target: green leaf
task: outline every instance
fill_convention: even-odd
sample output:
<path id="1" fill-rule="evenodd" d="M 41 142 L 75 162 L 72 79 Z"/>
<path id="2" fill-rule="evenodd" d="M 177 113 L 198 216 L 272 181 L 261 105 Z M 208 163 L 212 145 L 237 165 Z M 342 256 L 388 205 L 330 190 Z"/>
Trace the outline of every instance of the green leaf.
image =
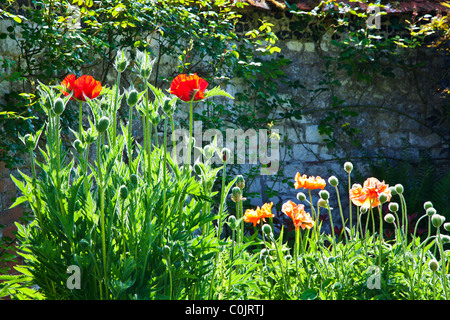
<path id="1" fill-rule="evenodd" d="M 205 100 L 212 97 L 219 96 L 223 96 L 227 97 L 231 99 L 235 99 L 230 94 L 223 90 L 218 86 L 210 90 L 205 91 L 205 96 L 204 100 Z"/>

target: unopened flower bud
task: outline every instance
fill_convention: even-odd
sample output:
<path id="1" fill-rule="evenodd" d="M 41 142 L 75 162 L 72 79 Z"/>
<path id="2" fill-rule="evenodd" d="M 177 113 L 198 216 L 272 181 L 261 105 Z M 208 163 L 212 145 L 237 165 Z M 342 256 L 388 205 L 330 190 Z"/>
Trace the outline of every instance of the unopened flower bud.
<path id="1" fill-rule="evenodd" d="M 124 200 L 128 197 L 128 188 L 124 185 L 122 185 L 119 189 L 119 193 L 121 198 Z"/>
<path id="2" fill-rule="evenodd" d="M 138 178 L 136 174 L 131 174 L 130 177 L 130 182 L 132 183 L 133 187 L 136 187 L 138 183 Z"/>
<path id="3" fill-rule="evenodd" d="M 391 212 L 397 212 L 399 208 L 398 203 L 394 202 L 390 202 L 388 207 Z"/>
<path id="4" fill-rule="evenodd" d="M 436 209 L 435 209 L 432 207 L 431 207 L 426 210 L 426 214 L 429 216 L 434 216 L 432 215 L 436 214 Z"/>
<path id="5" fill-rule="evenodd" d="M 230 216 L 228 219 L 228 224 L 232 230 L 235 230 L 237 225 L 237 221 L 235 216 Z"/>
<path id="6" fill-rule="evenodd" d="M 396 184 L 395 187 L 395 189 L 398 194 L 402 194 L 404 190 L 404 189 L 403 185 L 399 184 Z"/>
<path id="7" fill-rule="evenodd" d="M 302 192 L 297 193 L 297 196 L 296 196 L 299 201 L 305 201 L 306 199 L 306 195 Z"/>
<path id="8" fill-rule="evenodd" d="M 431 201 L 426 201 L 428 202 L 425 202 L 423 206 L 425 210 L 426 210 L 433 207 L 433 205 Z"/>
<path id="9" fill-rule="evenodd" d="M 173 112 L 174 111 L 171 104 L 170 105 L 170 100 L 166 99 L 163 104 L 163 107 L 162 108 L 164 112 L 168 115 L 171 115 Z"/>
<path id="10" fill-rule="evenodd" d="M 208 161 L 213 155 L 214 153 L 214 148 L 210 145 L 206 145 L 203 149 L 204 153 L 205 156 Z"/>
<path id="11" fill-rule="evenodd" d="M 379 200 L 381 204 L 386 203 L 384 202 L 388 201 L 388 197 L 386 193 L 384 193 L 384 192 L 379 195 Z"/>
<path id="12" fill-rule="evenodd" d="M 162 249 L 163 254 L 166 258 L 167 257 L 170 255 L 171 251 L 171 249 L 168 245 L 164 245 Z"/>
<path id="13" fill-rule="evenodd" d="M 85 148 L 83 144 L 80 140 L 76 139 L 73 144 L 74 147 L 80 155 L 81 154 L 84 152 Z"/>
<path id="14" fill-rule="evenodd" d="M 30 134 L 26 134 L 24 137 L 24 142 L 26 147 L 29 151 L 33 151 L 35 146 L 35 142 L 32 135 Z"/>
<path id="15" fill-rule="evenodd" d="M 136 105 L 138 101 L 138 92 L 134 89 L 128 93 L 127 100 L 127 102 L 128 106 L 132 107 Z"/>
<path id="16" fill-rule="evenodd" d="M 203 170 L 201 165 L 199 163 L 195 163 L 194 166 L 194 170 L 196 174 L 200 176 L 201 175 L 203 174 Z"/>
<path id="17" fill-rule="evenodd" d="M 431 261 L 430 259 L 429 266 L 430 270 L 433 272 L 437 271 L 439 266 L 438 262 L 436 261 L 438 260 L 433 259 Z"/>
<path id="18" fill-rule="evenodd" d="M 239 202 L 242 198 L 242 190 L 238 187 L 234 187 L 232 190 L 232 195 L 231 197 L 232 201 L 237 202 Z"/>
<path id="19" fill-rule="evenodd" d="M 266 224 L 264 224 L 262 228 L 263 231 L 265 235 L 270 236 L 272 233 L 272 229 L 270 225 Z"/>
<path id="20" fill-rule="evenodd" d="M 328 201 L 324 199 L 319 199 L 317 203 L 319 207 L 327 208 L 328 206 Z"/>
<path id="21" fill-rule="evenodd" d="M 223 162 L 228 162 L 230 158 L 231 152 L 228 148 L 223 148 L 222 151 L 222 158 Z"/>
<path id="22" fill-rule="evenodd" d="M 334 263 L 336 259 L 334 258 L 336 257 L 330 256 L 327 261 L 329 262 L 327 263 Z"/>
<path id="23" fill-rule="evenodd" d="M 321 190 L 319 193 L 320 198 L 324 200 L 328 200 L 330 195 L 328 191 L 326 190 Z"/>
<path id="24" fill-rule="evenodd" d="M 337 186 L 339 182 L 337 177 L 333 176 L 329 177 L 328 181 L 330 184 L 331 185 L 335 187 Z"/>
<path id="25" fill-rule="evenodd" d="M 450 223 L 444 223 L 444 225 L 443 225 L 445 230 L 448 231 L 450 231 Z"/>
<path id="26" fill-rule="evenodd" d="M 350 173 L 353 169 L 353 164 L 350 162 L 345 162 L 344 165 L 344 170 L 348 173 Z"/>
<path id="27" fill-rule="evenodd" d="M 391 194 L 392 195 L 397 195 L 398 194 L 395 188 L 395 186 L 391 186 L 390 188 L 389 186 L 389 190 Z"/>
<path id="28" fill-rule="evenodd" d="M 360 208 L 360 212 L 361 214 L 365 214 L 368 210 L 368 207 L 362 206 Z"/>
<path id="29" fill-rule="evenodd" d="M 438 214 L 434 214 L 431 218 L 432 223 L 434 227 L 438 228 L 443 224 L 445 217 L 442 216 Z"/>
<path id="30" fill-rule="evenodd" d="M 64 111 L 65 107 L 64 102 L 61 98 L 59 98 L 55 100 L 53 111 L 56 113 L 54 114 L 61 115 Z"/>
<path id="31" fill-rule="evenodd" d="M 446 235 L 441 235 L 441 239 L 443 244 L 445 244 L 450 243 L 450 236 Z"/>
<path id="32" fill-rule="evenodd" d="M 84 250 L 85 249 L 87 249 L 88 248 L 90 244 L 89 243 L 86 239 L 81 239 L 78 243 L 79 247 Z"/>
<path id="33" fill-rule="evenodd" d="M 238 175 L 236 180 L 236 184 L 242 191 L 245 187 L 245 180 L 243 176 L 242 175 Z"/>
<path id="34" fill-rule="evenodd" d="M 389 213 L 385 215 L 384 220 L 388 223 L 394 223 L 395 219 L 394 215 L 393 215 Z"/>
<path id="35" fill-rule="evenodd" d="M 96 128 L 99 133 L 101 133 L 105 132 L 108 128 L 110 124 L 110 121 L 108 117 L 105 116 L 99 119 L 97 125 L 96 123 Z"/>
<path id="36" fill-rule="evenodd" d="M 123 51 L 118 51 L 118 52 L 115 59 L 114 66 L 117 72 L 121 73 L 124 72 L 128 65 L 128 60 L 125 55 Z"/>
<path id="37" fill-rule="evenodd" d="M 340 290 L 342 288 L 342 284 L 338 282 L 337 282 L 333 285 L 333 289 L 336 290 Z"/>

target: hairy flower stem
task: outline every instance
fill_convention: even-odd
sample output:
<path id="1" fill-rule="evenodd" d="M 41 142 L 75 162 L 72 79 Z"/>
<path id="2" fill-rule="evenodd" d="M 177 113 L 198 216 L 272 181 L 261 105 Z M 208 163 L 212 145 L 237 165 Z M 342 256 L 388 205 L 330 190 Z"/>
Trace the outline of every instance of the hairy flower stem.
<path id="1" fill-rule="evenodd" d="M 82 121 L 82 115 L 83 117 L 82 108 L 82 102 L 80 99 L 79 104 L 79 136 L 81 139 L 83 130 Z"/>
<path id="2" fill-rule="evenodd" d="M 116 81 L 116 85 L 114 99 L 115 97 L 114 104 L 113 112 L 112 131 L 112 147 L 115 148 L 116 146 L 116 142 L 117 138 L 116 133 L 117 125 L 117 121 L 116 117 L 118 109 L 119 93 L 119 89 L 121 74 L 122 73 L 118 72 Z"/>
<path id="3" fill-rule="evenodd" d="M 447 299 L 448 301 L 447 282 L 447 278 L 445 264 L 445 255 L 446 255 L 443 249 L 442 238 L 440 234 L 440 226 L 439 228 L 438 226 L 436 235 L 440 254 L 441 266 L 441 280 L 444 291 L 446 301 Z"/>
<path id="4" fill-rule="evenodd" d="M 172 140 L 172 145 L 173 143 L 172 151 L 173 157 L 172 157 L 175 164 L 177 164 L 177 160 L 176 145 L 175 127 L 174 122 L 174 115 L 172 112 L 171 117 L 171 122 Z"/>
<path id="5" fill-rule="evenodd" d="M 167 211 L 166 208 L 167 207 L 166 202 L 167 180 L 166 165 L 167 158 L 166 160 L 167 152 L 167 126 L 168 118 L 167 113 L 164 118 L 164 139 L 163 168 L 163 222 L 162 227 L 163 225 L 163 230 L 165 230 L 166 216 Z"/>
<path id="6" fill-rule="evenodd" d="M 330 206 L 329 208 L 329 204 L 327 207 L 329 213 L 330 225 L 332 235 L 333 243 L 333 255 L 336 256 L 336 236 L 335 234 L 333 221 Z"/>
<path id="7" fill-rule="evenodd" d="M 146 133 L 147 139 L 146 148 L 147 148 L 146 152 L 147 154 L 147 174 L 148 182 L 152 181 L 151 180 L 151 125 L 150 112 L 148 96 L 148 90 L 147 88 L 146 95 L 145 104 L 145 108 L 146 116 L 145 116 L 147 124 L 146 123 L 147 135 Z"/>
<path id="8" fill-rule="evenodd" d="M 351 175 L 349 171 L 348 176 L 348 183 L 349 205 L 349 214 L 350 232 L 350 236 L 353 240 L 353 232 L 352 215 L 352 202 L 350 197 L 351 183 Z M 356 232 L 357 234 L 357 229 Z"/>
<path id="9" fill-rule="evenodd" d="M 30 155 L 32 171 L 32 181 L 33 191 L 36 203 L 37 215 L 39 222 L 41 226 L 41 229 L 43 229 L 43 222 L 41 212 L 41 203 L 39 193 L 37 190 L 36 173 L 34 156 L 34 152 L 30 150 Z"/>
<path id="10" fill-rule="evenodd" d="M 378 206 L 379 216 L 379 220 L 380 224 L 379 229 L 380 229 L 379 234 L 379 266 L 381 270 L 382 264 L 382 247 L 384 239 L 383 238 L 383 218 L 382 214 L 381 205 Z"/>
<path id="11" fill-rule="evenodd" d="M 346 242 L 348 242 L 348 238 L 346 233 L 345 230 L 345 226 L 346 224 L 343 216 L 343 212 L 340 199 L 339 191 L 337 185 L 335 186 L 338 202 L 338 203 L 340 211 L 341 218 L 342 224 L 342 231 L 346 240 Z"/>
<path id="12" fill-rule="evenodd" d="M 192 153 L 193 136 L 192 131 L 193 133 L 193 101 L 190 101 L 189 104 L 189 135 L 188 148 L 186 157 L 186 161 L 187 167 L 188 169 L 191 163 L 191 156 L 192 158 L 191 151 Z"/>
<path id="13" fill-rule="evenodd" d="M 129 109 L 129 120 L 127 136 L 127 145 L 128 159 L 130 171 L 131 173 L 135 173 L 134 171 L 132 157 L 132 132 L 133 112 L 133 107 L 130 106 Z"/>
<path id="14" fill-rule="evenodd" d="M 316 241 L 317 243 L 318 239 L 318 231 L 319 233 L 318 226 L 318 215 L 315 210 L 314 207 L 312 200 L 311 190 L 309 188 L 308 190 L 309 196 L 312 213 L 314 217 L 314 233 Z"/>
<path id="15" fill-rule="evenodd" d="M 101 149 L 102 133 L 99 133 L 97 143 L 98 141 L 97 148 L 97 152 L 98 174 L 99 180 L 98 182 L 100 202 L 101 233 L 102 247 L 103 268 L 104 274 L 105 296 L 108 297 L 107 263 L 106 254 L 106 247 L 105 224 L 104 200 L 104 194 L 103 175 L 101 165 Z"/>

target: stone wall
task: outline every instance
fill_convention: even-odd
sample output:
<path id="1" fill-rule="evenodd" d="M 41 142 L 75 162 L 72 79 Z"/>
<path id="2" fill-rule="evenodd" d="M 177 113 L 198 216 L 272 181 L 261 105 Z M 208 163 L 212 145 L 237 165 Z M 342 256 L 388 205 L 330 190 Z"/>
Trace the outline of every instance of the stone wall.
<path id="1" fill-rule="evenodd" d="M 418 58 L 427 62 L 414 79 L 413 74 L 399 70 L 394 70 L 395 78 L 387 78 L 381 75 L 373 77 L 371 83 L 363 82 L 351 77 L 341 70 L 333 69 L 341 84 L 334 93 L 342 99 L 349 110 L 357 111 L 359 116 L 344 118 L 345 122 L 362 130 L 358 137 L 361 142 L 361 147 L 355 148 L 344 134 L 339 138 L 342 147 L 328 150 L 324 135 L 319 134 L 318 126 L 331 107 L 330 92 L 322 92 L 310 103 L 311 97 L 315 94 L 310 91 L 318 88 L 325 69 L 324 55 L 335 55 L 336 51 L 329 41 L 334 36 L 326 34 L 320 39 L 314 39 L 314 28 L 305 25 L 300 31 L 296 24 L 296 17 L 288 12 L 272 12 L 254 10 L 246 13 L 241 22 L 236 25 L 237 31 L 244 32 L 258 24 L 258 20 L 262 18 L 274 24 L 273 30 L 280 39 L 278 45 L 281 49 L 281 54 L 293 62 L 284 70 L 291 81 L 299 80 L 305 88 L 293 90 L 287 87 L 279 94 L 288 97 L 294 97 L 298 103 L 305 106 L 303 110 L 304 116 L 300 119 L 276 123 L 274 128 L 278 129 L 283 142 L 280 149 L 280 169 L 284 176 L 276 179 L 269 175 L 258 176 L 251 184 L 246 192 L 255 192 L 262 195 L 249 200 L 254 205 L 259 205 L 270 200 L 279 205 L 286 200 L 294 200 L 297 192 L 284 181 L 282 177 L 292 182 L 296 172 L 327 178 L 332 174 L 343 180 L 346 175 L 342 168 L 344 162 L 349 159 L 363 176 L 368 173 L 366 156 L 374 158 L 381 156 L 393 159 L 402 159 L 405 150 L 405 146 L 409 146 L 412 153 L 411 161 L 418 161 L 422 151 L 428 151 L 434 159 L 439 160 L 441 165 L 448 168 L 449 158 L 449 132 L 446 126 L 434 126 L 426 117 L 433 112 L 440 110 L 443 102 L 435 91 L 435 83 L 427 79 L 431 77 L 443 77 L 445 59 L 429 50 L 420 51 Z M 9 201 L 2 201 L 0 216 L 0 224 L 15 219 L 16 211 L 8 210 Z M 16 192 L 7 178 L 5 168 L 0 172 L 2 179 L 0 192 L 3 196 Z M 0 40 L 0 55 L 4 57 L 10 53 L 14 59 L 17 50 L 4 40 Z M 383 18 L 383 26 L 379 34 L 388 34 L 393 31 L 388 18 Z M 234 174 L 243 173 L 250 170 L 250 166 L 231 166 L 230 172 Z M 264 192 L 267 186 L 279 191 L 277 196 L 269 196 Z M 346 191 L 342 190 L 341 196 L 344 206 L 346 203 Z M 239 86 L 229 87 L 227 91 L 235 93 Z M 8 90 L 8 85 L 3 83 L 0 88 L 4 92 Z M 413 80 L 419 83 L 419 92 Z M 334 190 L 327 188 L 332 194 Z"/>

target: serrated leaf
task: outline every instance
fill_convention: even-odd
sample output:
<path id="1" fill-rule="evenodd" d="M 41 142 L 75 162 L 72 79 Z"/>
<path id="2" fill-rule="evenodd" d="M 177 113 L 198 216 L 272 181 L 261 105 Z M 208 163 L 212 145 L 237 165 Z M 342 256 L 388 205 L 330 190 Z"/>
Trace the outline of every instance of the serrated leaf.
<path id="1" fill-rule="evenodd" d="M 204 100 L 208 99 L 209 98 L 217 96 L 223 96 L 227 97 L 231 99 L 235 99 L 230 94 L 223 90 L 218 86 L 214 88 L 205 92 L 205 96 Z"/>

